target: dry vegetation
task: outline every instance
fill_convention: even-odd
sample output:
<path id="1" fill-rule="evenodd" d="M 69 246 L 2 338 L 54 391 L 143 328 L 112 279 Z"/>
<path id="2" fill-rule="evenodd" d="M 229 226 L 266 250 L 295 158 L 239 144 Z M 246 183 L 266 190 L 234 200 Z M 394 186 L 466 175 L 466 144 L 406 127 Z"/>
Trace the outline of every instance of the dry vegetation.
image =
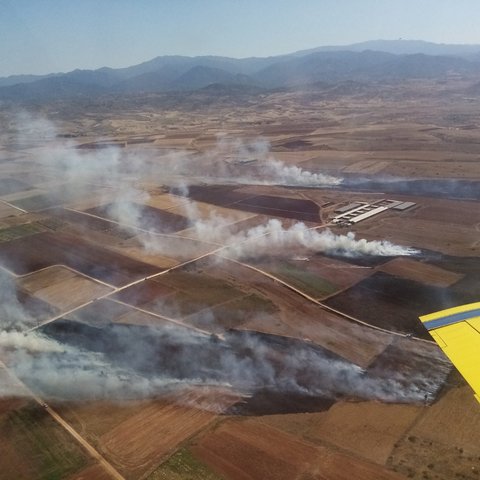
<path id="1" fill-rule="evenodd" d="M 90 300 L 94 299 L 112 290 L 111 288 L 95 281 L 80 275 L 76 272 L 61 266 L 44 269 L 23 277 L 18 282 L 19 286 L 34 296 L 59 309 L 62 311 L 66 311 L 83 304 Z"/>
<path id="2" fill-rule="evenodd" d="M 110 324 L 155 328 L 175 322 L 210 333 L 217 342 L 227 332 L 262 332 L 282 341 L 317 346 L 364 369 L 391 366 L 411 372 L 428 372 L 428 360 L 439 355 L 435 345 L 403 337 L 404 333 L 430 339 L 417 316 L 456 303 L 478 300 L 480 249 L 479 169 L 480 99 L 453 92 L 465 87 L 463 80 L 448 79 L 444 83 L 428 82 L 379 87 L 375 95 L 353 92 L 330 96 L 313 91 L 279 91 L 261 95 L 248 102 L 218 98 L 212 105 L 158 104 L 139 98 L 128 109 L 90 105 L 88 110 L 59 103 L 43 107 L 47 116 L 54 112 L 62 135 L 73 135 L 80 152 L 99 150 L 97 142 L 121 145 L 124 178 L 134 177 L 135 187 L 149 194 L 134 200 L 141 206 L 138 226 L 118 224 L 110 208 L 118 192 L 113 185 L 88 185 L 74 191 L 54 170 L 41 173 L 36 159 L 49 150 L 40 137 L 19 149 L 11 130 L 2 133 L 0 173 L 0 264 L 15 281 L 15 296 L 28 312 L 42 312 L 41 320 L 93 301 L 67 318 L 101 328 Z M 475 479 L 480 475 L 480 409 L 468 387 L 446 384 L 439 397 L 427 405 L 341 399 L 321 400 L 307 413 L 278 414 L 264 415 L 231 418 L 229 407 L 249 402 L 237 391 L 197 387 L 174 396 L 125 402 L 55 402 L 59 414 L 127 479 L 218 480 L 277 479 Z M 358 237 L 416 247 L 423 251 L 416 258 L 345 258 L 297 249 L 248 258 L 243 265 L 220 259 L 219 255 L 197 260 L 222 245 L 201 240 L 188 215 L 192 209 L 201 221 L 226 216 L 217 233 L 235 234 L 277 218 L 287 226 L 302 220 L 312 227 L 328 223 L 337 208 L 353 201 L 374 201 L 385 198 L 417 202 L 416 208 L 402 212 L 390 211 L 351 227 Z M 0 479 L 67 478 L 79 480 L 110 478 L 40 406 L 19 395 L 15 398 L 0 398 Z M 333 189 L 234 184 L 237 177 L 220 160 L 207 154 L 224 134 L 250 141 L 262 137 L 270 143 L 271 155 L 289 166 L 355 179 L 386 180 L 396 177 L 403 182 L 396 192 L 388 181 L 372 187 L 352 184 Z M 162 176 L 151 175 L 167 150 L 203 162 L 193 173 L 161 166 Z M 271 275 L 340 312 L 333 312 L 257 271 Z M 146 173 L 129 171 L 128 155 L 145 158 Z M 169 187 L 190 180 L 191 201 Z M 205 177 L 225 168 L 221 185 L 206 185 Z M 474 181 L 472 198 L 451 180 Z M 162 252 L 147 248 L 155 238 L 170 239 Z M 396 336 L 356 322 L 342 314 L 400 334 Z M 421 351 L 425 364 L 415 366 L 409 359 Z M 234 167 L 239 178 L 253 166 L 247 164 Z M 0 381 L 6 386 L 13 380 L 0 368 Z M 0 352 L 8 360 L 10 350 Z"/>

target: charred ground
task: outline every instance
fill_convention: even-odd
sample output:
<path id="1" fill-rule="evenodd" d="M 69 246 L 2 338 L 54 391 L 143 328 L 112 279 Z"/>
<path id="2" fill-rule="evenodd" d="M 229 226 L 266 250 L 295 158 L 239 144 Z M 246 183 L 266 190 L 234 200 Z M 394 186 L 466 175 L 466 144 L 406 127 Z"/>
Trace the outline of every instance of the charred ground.
<path id="1" fill-rule="evenodd" d="M 42 406 L 31 403 L 32 393 L 41 397 L 125 478 L 241 478 L 241 470 L 254 478 L 306 476 L 372 478 L 476 478 L 480 424 L 480 414 L 470 392 L 416 320 L 419 314 L 477 299 L 480 210 L 478 206 L 479 104 L 470 76 L 379 85 L 260 91 L 211 88 L 201 92 L 103 97 L 103 103 L 64 100 L 32 106 L 29 119 L 6 109 L 0 114 L 5 123 L 0 153 L 0 252 L 3 318 L 15 319 L 16 333 L 4 321 L 0 335 L 1 380 L 0 419 L 1 467 L 7 478 L 55 475 L 59 478 L 106 478 L 102 465 L 87 455 Z M 402 212 L 388 211 L 349 228 L 329 224 L 337 209 L 355 201 L 371 203 L 387 198 L 416 203 L 415 208 Z M 384 248 L 382 255 L 355 252 L 361 240 Z M 389 254 L 391 245 L 416 249 L 412 255 Z M 45 133 L 46 117 L 56 121 L 53 137 Z M 332 236 L 319 236 L 330 227 Z M 310 235 L 309 242 L 294 241 Z M 34 334 L 28 331 L 45 322 Z"/>

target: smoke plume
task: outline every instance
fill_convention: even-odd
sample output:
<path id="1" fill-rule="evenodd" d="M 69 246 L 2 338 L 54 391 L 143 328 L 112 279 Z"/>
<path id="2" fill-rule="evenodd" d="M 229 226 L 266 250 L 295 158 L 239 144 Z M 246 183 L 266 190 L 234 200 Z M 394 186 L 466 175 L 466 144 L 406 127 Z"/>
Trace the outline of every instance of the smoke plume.
<path id="1" fill-rule="evenodd" d="M 63 346 L 63 351 L 49 348 L 33 351 L 16 349 L 11 360 L 17 375 L 38 391 L 51 398 L 139 398 L 162 394 L 173 389 L 190 385 L 212 385 L 229 387 L 248 396 L 263 390 L 329 398 L 343 397 L 398 402 L 418 402 L 423 400 L 425 394 L 434 395 L 449 372 L 448 363 L 432 348 L 429 354 L 411 353 L 410 368 L 400 367 L 365 370 L 319 347 L 278 337 L 250 332 L 228 332 L 223 339 L 206 335 L 181 327 L 141 327 L 111 324 L 100 328 L 68 321 L 63 321 L 49 325 L 45 332 L 54 341 Z"/>
<path id="2" fill-rule="evenodd" d="M 271 153 L 269 142 L 264 139 L 246 140 L 219 135 L 215 146 L 203 152 L 174 151 L 163 153 L 158 160 L 163 169 L 162 180 L 168 179 L 172 185 L 182 184 L 187 178 L 191 183 L 220 184 L 273 185 L 307 187 L 323 187 L 336 186 L 342 184 L 342 178 L 323 174 L 310 172 L 294 165 L 288 165 L 278 159 Z"/>
<path id="3" fill-rule="evenodd" d="M 27 385 L 49 398 L 141 398 L 162 393 L 177 386 L 205 384 L 231 387 L 247 395 L 266 387 L 277 392 L 289 392 L 335 398 L 343 396 L 391 401 L 420 401 L 426 392 L 436 392 L 449 370 L 442 359 L 430 352 L 428 376 L 386 367 L 380 371 L 366 371 L 354 364 L 319 347 L 271 335 L 229 332 L 222 338 L 178 326 L 160 327 L 125 326 L 108 323 L 101 328 L 73 317 L 51 323 L 40 330 L 30 331 L 37 321 L 35 309 L 28 310 L 19 299 L 15 278 L 0 270 L 0 349 L 6 363 Z M 146 184 L 179 185 L 200 179 L 210 183 L 227 182 L 305 186 L 339 185 L 342 179 L 315 173 L 275 160 L 266 141 L 247 142 L 220 137 L 215 148 L 204 153 L 170 152 L 154 158 L 148 155 L 128 154 L 118 148 L 80 151 L 72 141 L 57 138 L 55 126 L 45 120 L 24 115 L 16 121 L 22 127 L 17 142 L 23 148 L 44 145 L 35 158 L 39 175 L 65 185 L 61 193 L 52 193 L 62 206 L 94 197 L 95 205 L 108 205 L 107 214 L 122 225 L 143 230 L 140 207 L 150 199 Z M 336 235 L 328 230 L 316 231 L 299 222 L 286 228 L 277 219 L 240 232 L 230 227 L 236 220 L 213 213 L 206 217 L 192 201 L 185 201 L 182 206 L 191 226 L 188 234 L 231 258 L 247 258 L 299 248 L 348 256 L 363 255 L 409 255 L 415 253 L 414 249 L 398 246 L 388 242 L 357 239 L 354 234 Z M 177 254 L 182 247 L 178 239 L 142 231 L 138 238 L 147 253 Z M 411 357 L 418 362 L 422 361 L 419 354 Z M 0 396 L 9 393 L 0 389 Z"/>
<path id="4" fill-rule="evenodd" d="M 319 231 L 307 228 L 305 224 L 299 222 L 285 229 L 280 221 L 273 219 L 264 224 L 241 233 L 228 240 L 229 246 L 226 251 L 227 255 L 237 258 L 252 257 L 283 251 L 289 251 L 293 248 L 302 247 L 314 253 L 323 253 L 340 255 L 351 257 L 367 255 L 372 256 L 403 256 L 415 254 L 419 252 L 413 248 L 399 246 L 387 241 L 368 241 L 364 239 L 356 239 L 355 233 L 351 232 L 344 235 L 336 235 L 328 229 Z"/>

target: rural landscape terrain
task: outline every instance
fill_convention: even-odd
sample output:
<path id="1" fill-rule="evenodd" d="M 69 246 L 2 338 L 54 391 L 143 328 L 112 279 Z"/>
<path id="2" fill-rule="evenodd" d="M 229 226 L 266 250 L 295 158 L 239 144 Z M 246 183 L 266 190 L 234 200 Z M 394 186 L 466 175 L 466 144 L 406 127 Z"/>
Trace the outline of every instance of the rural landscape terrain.
<path id="1" fill-rule="evenodd" d="M 448 307 L 478 301 L 480 282 L 480 65 L 472 52 L 447 56 L 366 50 L 372 45 L 341 51 L 298 52 L 285 58 L 251 59 L 240 68 L 232 59 L 163 57 L 142 66 L 32 78 L 0 79 L 0 479 L 291 480 L 480 479 L 480 408 L 472 391 L 431 338 L 417 317 Z"/>

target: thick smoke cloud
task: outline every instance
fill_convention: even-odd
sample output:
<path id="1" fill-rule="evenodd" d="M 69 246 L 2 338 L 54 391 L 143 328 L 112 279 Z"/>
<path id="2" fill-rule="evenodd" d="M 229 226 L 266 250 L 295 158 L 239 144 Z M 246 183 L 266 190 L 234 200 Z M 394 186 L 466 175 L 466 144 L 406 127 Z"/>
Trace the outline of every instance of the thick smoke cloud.
<path id="1" fill-rule="evenodd" d="M 292 186 L 315 187 L 340 185 L 343 180 L 338 177 L 336 177 L 319 173 L 312 173 L 297 166 L 288 166 L 279 160 L 269 159 L 260 167 L 260 171 L 263 175 L 265 185 L 266 184 L 270 184 Z"/>
<path id="2" fill-rule="evenodd" d="M 167 394 L 178 388 L 200 385 L 229 387 L 247 396 L 266 389 L 275 393 L 304 395 L 309 397 L 374 399 L 391 402 L 421 402 L 426 394 L 433 398 L 449 372 L 449 365 L 432 346 L 409 354 L 409 365 L 387 366 L 365 370 L 356 365 L 321 348 L 298 341 L 282 340 L 277 337 L 249 332 L 230 332 L 221 337 L 209 335 L 180 326 L 148 327 L 109 324 L 96 327 L 74 319 L 55 322 L 39 330 L 23 333 L 18 331 L 32 322 L 28 315 L 16 301 L 8 297 L 4 301 L 5 312 L 14 312 L 18 324 L 1 322 L 0 347 L 10 366 L 24 382 L 47 399 L 136 399 Z M 3 274 L 2 284 L 5 291 L 14 292 L 14 279 Z M 8 385 L 0 388 L 0 396 L 12 395 L 12 387 Z"/>
<path id="3" fill-rule="evenodd" d="M 342 178 L 318 173 L 312 173 L 296 166 L 290 166 L 275 158 L 271 152 L 269 142 L 264 139 L 245 141 L 241 139 L 219 135 L 215 146 L 202 153 L 196 153 L 177 151 L 162 154 L 161 163 L 164 168 L 164 173 L 168 172 L 173 186 L 176 182 L 183 183 L 185 177 L 189 178 L 194 182 L 201 182 L 205 184 L 225 184 L 234 183 L 250 185 L 272 185 L 314 187 L 326 187 L 337 186 L 342 183 Z"/>
<path id="4" fill-rule="evenodd" d="M 21 333 L 33 325 L 35 321 L 30 312 L 25 309 L 17 297 L 18 292 L 13 277 L 2 269 L 0 269 L 0 351 L 2 354 L 0 360 L 9 359 L 16 357 L 17 353 L 33 358 L 37 353 L 44 353 L 46 354 L 64 352 L 67 348 L 54 340 L 38 333 Z M 26 394 L 24 390 L 14 386 L 11 381 L 0 382 L 0 397 L 12 395 L 21 395 Z M 16 358 L 16 365 L 20 367 L 23 363 Z"/>
<path id="5" fill-rule="evenodd" d="M 345 396 L 393 401 L 420 401 L 426 392 L 435 392 L 443 381 L 448 369 L 438 357 L 428 376 L 386 369 L 380 373 L 367 372 L 346 360 L 304 343 L 276 345 L 269 336 L 232 333 L 223 338 L 206 335 L 181 327 L 155 328 L 108 325 L 101 329 L 76 321 L 57 321 L 39 331 L 28 331 L 36 322 L 35 313 L 26 310 L 18 299 L 14 277 L 0 270 L 0 347 L 9 365 L 21 379 L 50 398 L 140 398 L 161 393 L 178 386 L 203 384 L 229 386 L 248 394 L 265 387 L 275 390 L 330 397 Z M 64 182 L 67 186 L 62 193 L 64 201 L 88 198 L 90 193 L 100 196 L 99 203 L 109 204 L 109 215 L 123 225 L 142 229 L 140 205 L 150 199 L 143 183 L 183 185 L 186 173 L 195 180 L 200 178 L 213 183 L 224 180 L 251 183 L 307 186 L 338 185 L 342 179 L 305 171 L 295 166 L 288 166 L 272 158 L 267 142 L 248 143 L 221 138 L 214 149 L 203 154 L 169 153 L 157 158 L 136 155 L 130 156 L 116 148 L 80 152 L 70 141 L 57 139 L 55 126 L 42 119 L 32 119 L 25 115 L 18 119 L 23 133 L 18 136 L 20 145 L 47 145 L 36 158 L 40 175 Z M 239 233 L 231 229 L 232 219 L 214 214 L 205 219 L 194 202 L 185 201 L 183 207 L 195 238 L 223 247 L 222 254 L 232 258 L 243 258 L 296 248 L 346 255 L 410 255 L 415 251 L 386 242 L 356 239 L 354 234 L 336 235 L 331 232 L 308 229 L 302 222 L 286 228 L 277 219 Z M 179 248 L 176 241 L 164 236 L 145 233 L 139 237 L 147 253 L 170 253 Z M 9 394 L 0 388 L 0 396 Z"/>
<path id="6" fill-rule="evenodd" d="M 300 342 L 293 343 L 269 336 L 246 332 L 228 333 L 222 339 L 198 333 L 182 327 L 149 328 L 120 325 L 110 325 L 101 329 L 86 325 L 63 321 L 46 328 L 46 333 L 59 344 L 63 345 L 64 351 L 48 350 L 35 352 L 20 350 L 13 356 L 17 374 L 45 395 L 56 398 L 137 398 L 169 392 L 173 389 L 193 385 L 225 386 L 247 395 L 267 389 L 273 392 L 286 392 L 326 398 L 342 397 L 379 400 L 393 402 L 421 402 L 426 394 L 434 396 L 449 371 L 449 365 L 432 349 L 427 355 L 413 352 L 409 369 L 385 367 L 380 370 L 365 370 L 320 348 Z"/>
<path id="7" fill-rule="evenodd" d="M 32 354 L 41 353 L 63 353 L 66 351 L 65 347 L 52 340 L 37 333 L 24 333 L 4 330 L 0 332 L 0 347 L 10 350 L 27 350 Z"/>
<path id="8" fill-rule="evenodd" d="M 19 331 L 29 327 L 33 324 L 34 320 L 30 314 L 25 309 L 22 305 L 17 296 L 17 291 L 14 281 L 9 273 L 0 268 L 0 330 L 8 330 Z"/>
<path id="9" fill-rule="evenodd" d="M 231 236 L 227 229 L 218 229 L 221 222 L 218 218 L 212 222 L 217 224 L 217 228 L 212 228 L 212 223 L 206 222 L 198 222 L 194 224 L 200 238 L 205 238 L 211 241 L 228 244 L 225 250 L 227 256 L 235 258 L 250 258 L 263 255 L 288 251 L 294 248 L 302 247 L 312 252 L 334 254 L 350 257 L 367 255 L 376 256 L 397 256 L 412 255 L 418 253 L 416 249 L 399 246 L 387 241 L 368 241 L 364 239 L 357 239 L 352 231 L 344 235 L 336 235 L 328 229 L 319 231 L 308 227 L 304 224 L 299 222 L 286 229 L 279 220 L 271 219 L 266 223 Z M 221 239 L 215 232 L 220 230 L 224 232 Z"/>
<path id="10" fill-rule="evenodd" d="M 167 154 L 155 160 L 137 154 L 126 156 L 119 148 L 110 148 L 81 152 L 69 141 L 56 139 L 54 126 L 48 121 L 36 118 L 30 121 L 23 115 L 22 124 L 32 125 L 28 129 L 33 136 L 47 142 L 51 139 L 53 146 L 45 150 L 39 161 L 42 167 L 68 184 L 69 193 L 73 198 L 87 196 L 86 189 L 89 185 L 106 187 L 99 201 L 108 206 L 108 213 L 115 221 L 142 231 L 141 204 L 149 200 L 149 193 L 141 187 L 142 181 L 163 183 L 171 179 L 179 188 L 188 191 L 187 179 L 199 173 L 210 182 L 216 182 L 226 179 L 240 183 L 272 184 L 306 186 L 337 185 L 342 179 L 309 172 L 295 166 L 286 166 L 271 155 L 268 142 L 260 140 L 249 143 L 220 136 L 215 147 L 197 157 L 179 152 Z M 208 242 L 229 246 L 228 254 L 238 258 L 263 254 L 267 251 L 298 246 L 317 252 L 335 253 L 348 256 L 363 255 L 410 255 L 416 253 L 414 249 L 397 246 L 389 242 L 356 239 L 354 234 L 336 235 L 328 230 L 321 232 L 308 229 L 302 222 L 286 229 L 276 220 L 243 232 L 233 234 L 228 227 L 234 221 L 213 213 L 208 219 L 202 216 L 193 202 L 185 202 L 182 208 L 193 226 L 196 238 Z M 164 237 L 148 234 L 138 237 L 148 253 L 170 254 L 176 243 Z M 170 178 L 171 172 L 189 173 L 187 177 Z M 256 160 L 253 164 L 243 165 L 247 160 Z"/>

